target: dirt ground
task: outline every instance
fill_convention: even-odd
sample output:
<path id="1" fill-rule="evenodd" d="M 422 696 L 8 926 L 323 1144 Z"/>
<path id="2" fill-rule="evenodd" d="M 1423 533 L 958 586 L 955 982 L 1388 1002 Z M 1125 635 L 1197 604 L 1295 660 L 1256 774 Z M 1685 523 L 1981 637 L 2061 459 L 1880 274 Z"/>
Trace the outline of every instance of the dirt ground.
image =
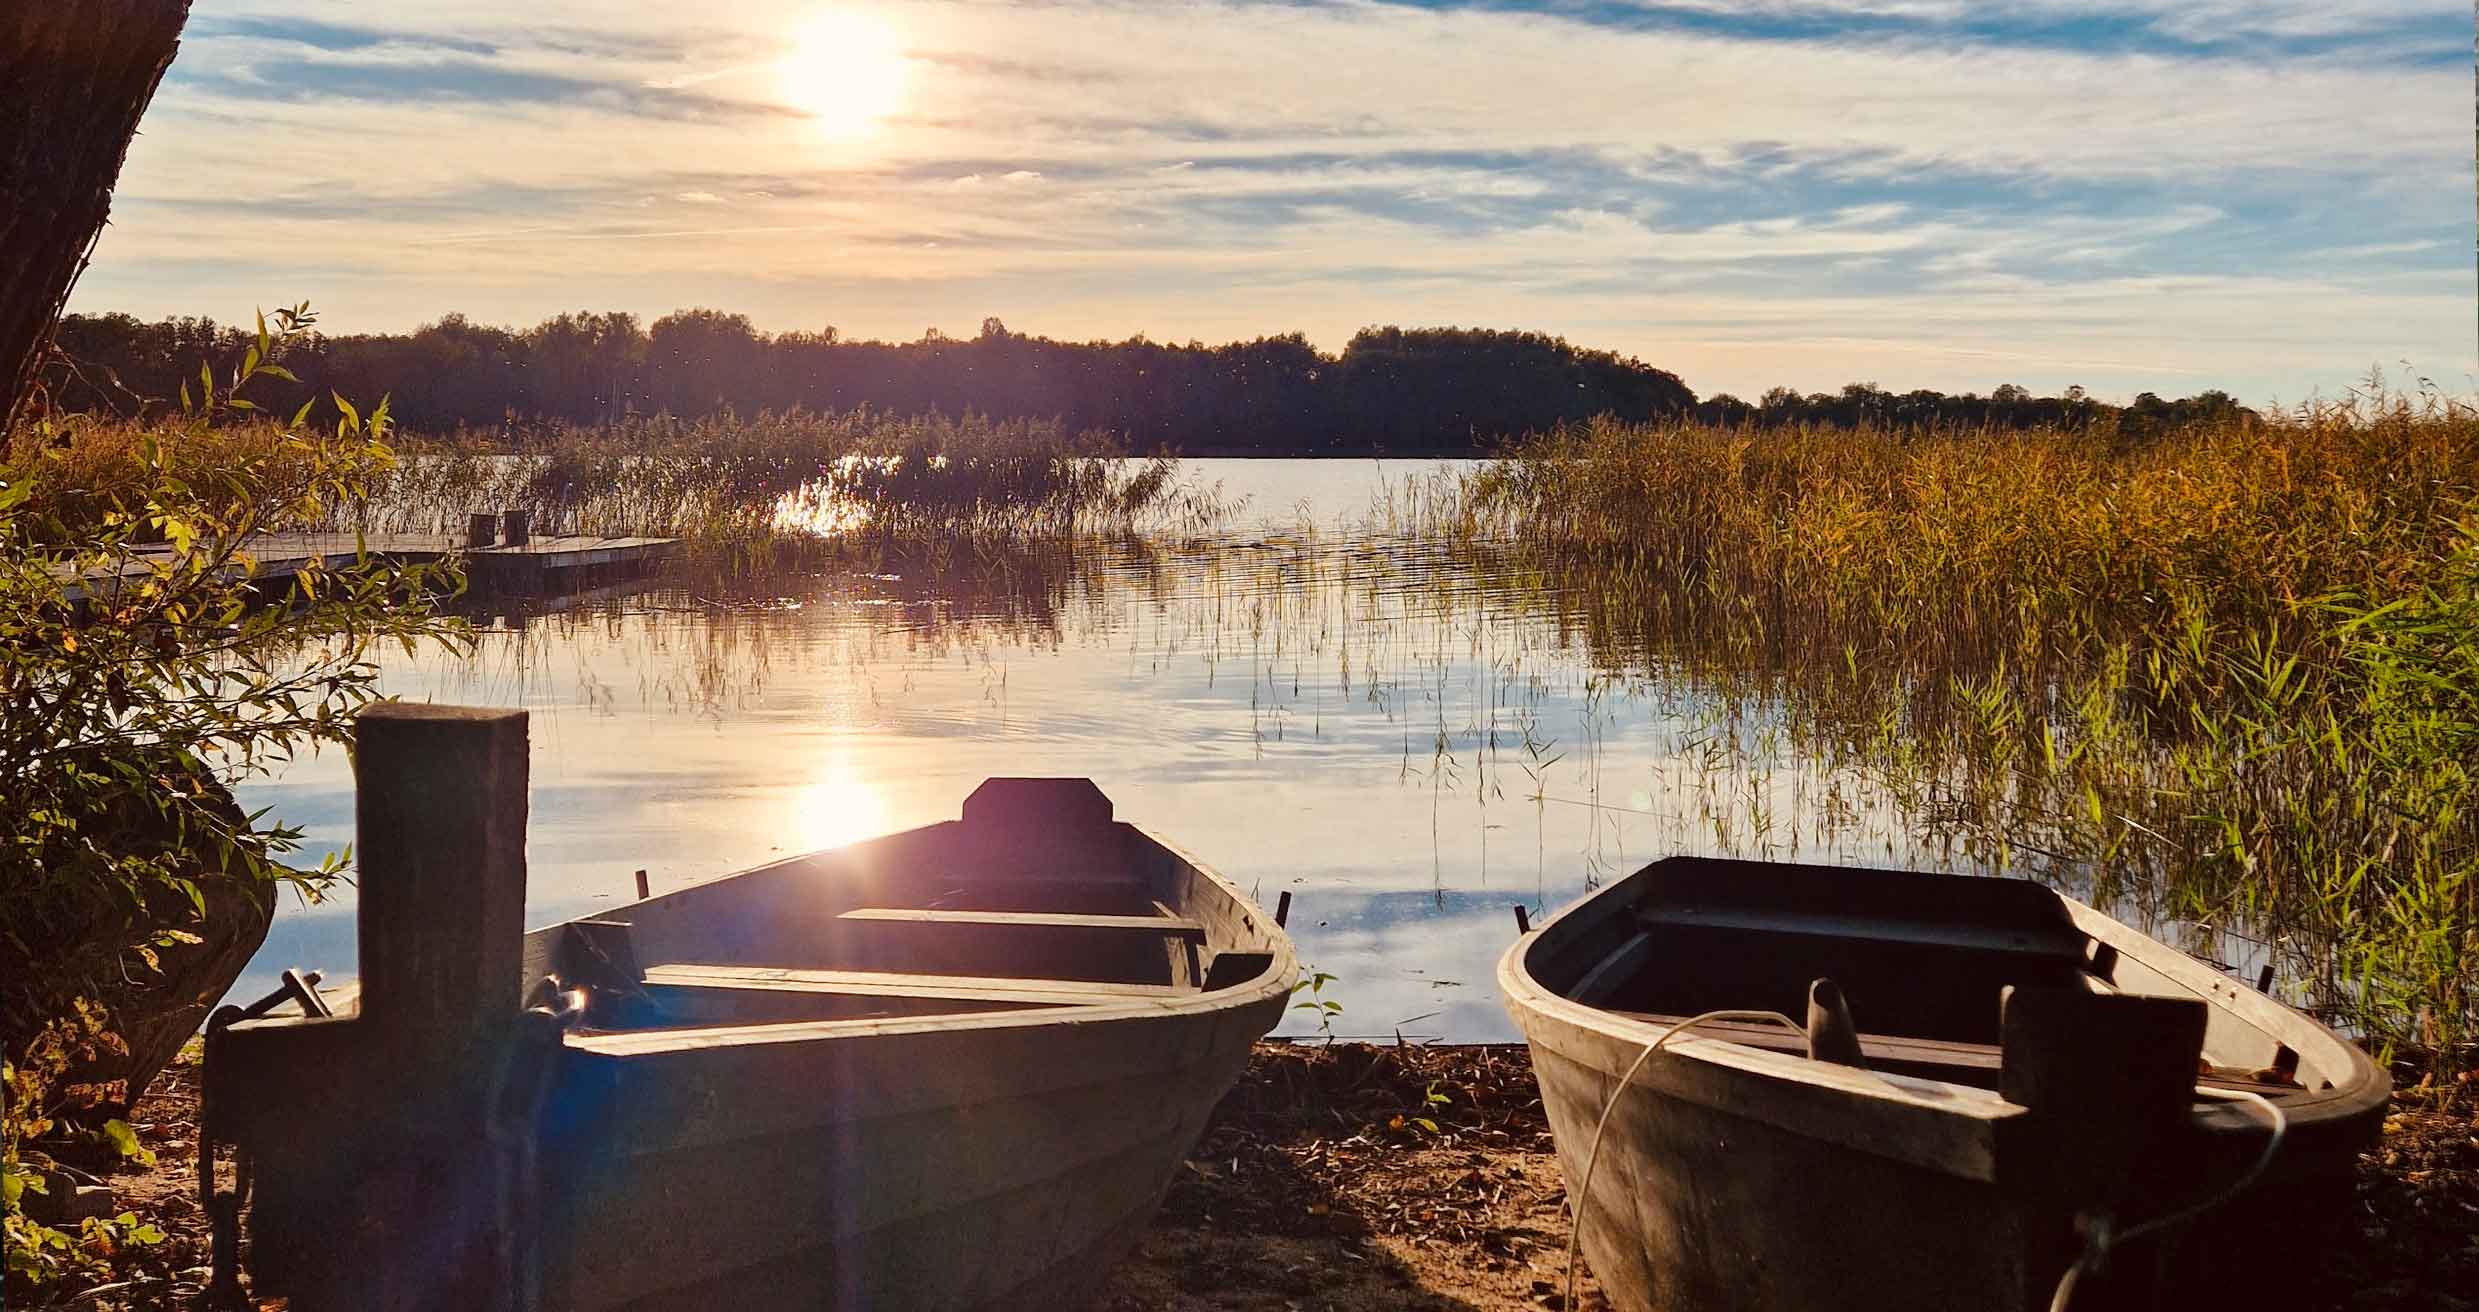
<path id="1" fill-rule="evenodd" d="M 1198 1312 L 1313 1312 L 1324 1309 L 1397 1309 L 1437 1312 L 1562 1307 L 1567 1223 L 1564 1186 L 1523 1048 L 1266 1044 L 1216 1116 L 1135 1257 L 1117 1271 L 1099 1306 L 1111 1312 L 1169 1309 Z M 1605 1307 L 1587 1274 L 1577 1281 L 1580 1307 Z"/>
<path id="2" fill-rule="evenodd" d="M 1523 1048 L 1267 1044 L 1221 1107 L 1136 1255 L 1114 1273 L 1099 1305 L 1106 1312 L 1502 1312 L 1561 1307 L 1567 1232 L 1564 1189 Z M 2347 1312 L 2479 1312 L 2479 1081 L 2440 1087 L 2404 1079 L 2382 1145 L 2360 1166 L 2357 1241 L 2335 1257 L 2356 1291 Z M 163 1243 L 118 1253 L 114 1281 L 82 1292 L 55 1291 L 51 1303 L 94 1309 L 190 1307 L 206 1278 L 206 1224 L 195 1200 L 196 1073 L 186 1057 L 139 1104 L 132 1121 L 158 1165 L 109 1177 L 120 1207 L 157 1219 L 169 1236 Z M 1586 1272 L 1579 1281 L 1580 1310 L 1605 1307 Z"/>

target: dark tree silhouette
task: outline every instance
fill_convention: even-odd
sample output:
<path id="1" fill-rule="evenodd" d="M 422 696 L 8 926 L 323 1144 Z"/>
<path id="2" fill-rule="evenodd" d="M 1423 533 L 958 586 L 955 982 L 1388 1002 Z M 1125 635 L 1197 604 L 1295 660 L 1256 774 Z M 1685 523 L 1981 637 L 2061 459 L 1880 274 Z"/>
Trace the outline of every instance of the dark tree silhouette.
<path id="1" fill-rule="evenodd" d="M 1685 414 L 1696 398 L 1674 375 L 1633 359 L 1536 334 L 1458 329 L 1368 328 L 1330 357 L 1296 333 L 1220 345 L 1058 340 L 1018 334 L 991 317 L 970 340 L 930 333 L 911 343 L 846 340 L 833 330 L 764 335 L 743 315 L 696 308 L 664 316 L 642 330 L 629 314 L 565 313 L 520 333 L 450 315 L 407 334 L 305 335 L 288 344 L 284 364 L 301 379 L 297 388 L 271 382 L 261 399 L 275 407 L 332 389 L 351 396 L 391 396 L 394 415 L 424 432 L 552 419 L 596 424 L 631 414 L 870 409 L 1059 419 L 1070 430 L 1109 430 L 1139 446 L 1285 453 L 1470 452 L 1507 437 L 1605 413 L 1640 420 Z M 63 403 L 127 413 L 173 395 L 203 359 L 236 351 L 239 333 L 196 318 L 147 323 L 123 314 L 69 315 L 58 332 L 61 352 L 79 365 L 55 382 Z"/>
<path id="2" fill-rule="evenodd" d="M 82 0 L 79 4 L 24 0 L 0 7 L 0 216 L 0 428 L 4 428 L 36 379 L 44 345 L 108 215 L 110 196 L 140 118 L 176 51 L 190 0 Z"/>
<path id="3" fill-rule="evenodd" d="M 1724 393 L 1701 403 L 1677 376 L 1640 360 L 1534 333 L 1444 328 L 1369 327 L 1331 356 L 1295 333 L 1219 345 L 1057 340 L 1018 333 L 991 317 L 970 340 L 930 333 L 911 343 L 849 340 L 832 331 L 763 334 L 743 315 L 693 308 L 661 317 L 644 329 L 628 314 L 565 313 L 520 333 L 451 315 L 409 333 L 296 338 L 283 361 L 302 381 L 289 403 L 333 389 L 349 396 L 391 395 L 393 412 L 415 431 L 520 427 L 537 420 L 602 423 L 628 415 L 855 409 L 1056 419 L 1072 431 L 1110 430 L 1142 449 L 1274 454 L 1463 453 L 1487 451 L 1502 439 L 1604 414 L 1633 421 L 1685 417 L 1726 425 L 2086 426 L 2108 418 L 2119 437 L 2140 437 L 2183 422 L 2249 414 L 2224 392 L 2169 402 L 2148 395 L 2125 409 L 2093 401 L 2078 388 L 2048 399 L 2009 384 L 1985 396 L 1918 390 L 1897 394 L 1868 381 L 1813 395 L 1772 387 L 1753 405 Z M 150 323 L 110 314 L 65 317 L 57 335 L 61 353 L 82 364 L 53 383 L 62 404 L 122 411 L 173 395 L 203 359 L 237 355 L 241 332 L 195 318 Z M 261 399 L 286 405 L 287 387 L 270 383 Z"/>

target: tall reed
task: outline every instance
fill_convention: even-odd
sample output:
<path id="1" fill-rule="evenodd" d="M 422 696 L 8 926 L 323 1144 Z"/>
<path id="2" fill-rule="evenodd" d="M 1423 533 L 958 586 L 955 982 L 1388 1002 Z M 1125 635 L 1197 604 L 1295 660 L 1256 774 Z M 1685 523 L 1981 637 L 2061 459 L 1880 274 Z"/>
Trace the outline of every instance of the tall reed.
<path id="1" fill-rule="evenodd" d="M 2468 1060 L 2479 996 L 2479 827 L 2468 760 L 2479 745 L 2479 416 L 2438 399 L 2367 394 L 2268 421 L 2235 420 L 2139 438 L 2107 429 L 2031 431 L 1740 429 L 1596 422 L 1526 441 L 1431 506 L 1429 521 L 1578 623 L 1614 664 L 1687 667 L 1720 682 L 1772 682 L 1805 748 L 1863 769 L 1905 798 L 1919 825 L 1956 834 L 1996 864 L 2019 864 L 2186 929 L 2192 950 L 2271 965 L 2294 1000 L 2339 1016 L 2379 1043 L 2449 1065 Z"/>

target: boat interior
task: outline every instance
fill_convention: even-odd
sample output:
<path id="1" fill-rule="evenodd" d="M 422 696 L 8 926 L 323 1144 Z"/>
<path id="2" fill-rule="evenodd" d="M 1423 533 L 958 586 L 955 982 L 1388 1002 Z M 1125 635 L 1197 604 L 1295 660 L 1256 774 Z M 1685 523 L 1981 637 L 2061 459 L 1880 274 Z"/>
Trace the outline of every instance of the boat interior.
<path id="1" fill-rule="evenodd" d="M 1846 1001 L 1861 1063 L 1870 1069 L 1995 1090 L 2002 1067 L 1999 994 L 2009 985 L 2203 999 L 2209 1006 L 2199 1084 L 2284 1099 L 2327 1087 L 2344 1072 L 2313 1059 L 2161 969 L 2087 933 L 2063 898 L 2028 881 L 1680 857 L 1655 863 L 1603 900 L 1609 911 L 1546 932 L 1528 962 L 1536 980 L 1571 1000 L 1660 1026 L 1716 1010 L 1773 1010 L 1795 1019 L 1808 1015 L 1811 984 L 1830 979 Z M 1810 1035 L 1767 1022 L 1706 1021 L 1693 1033 L 1771 1051 L 1807 1055 Z"/>
<path id="2" fill-rule="evenodd" d="M 1112 821 L 1109 801 L 1087 780 L 990 780 L 966 802 L 963 819 L 787 860 L 528 934 L 525 977 L 585 991 L 583 1034 L 969 1015 L 1078 1008 L 1176 1005 L 1182 998 L 1257 982 L 1276 967 L 1278 926 L 1215 879 L 1132 825 Z"/>

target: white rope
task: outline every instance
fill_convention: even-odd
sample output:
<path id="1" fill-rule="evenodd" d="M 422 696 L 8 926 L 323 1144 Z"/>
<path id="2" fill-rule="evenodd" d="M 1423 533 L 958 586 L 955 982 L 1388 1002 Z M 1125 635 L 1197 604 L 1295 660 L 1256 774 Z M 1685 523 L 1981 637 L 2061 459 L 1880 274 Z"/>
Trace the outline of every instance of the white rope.
<path id="1" fill-rule="evenodd" d="M 1776 1011 L 1725 1009 L 1705 1012 L 1674 1023 L 1650 1043 L 1621 1076 L 1601 1110 L 1588 1149 L 1581 1187 L 1570 1195 L 1573 1202 L 1574 1223 L 1567 1249 L 1563 1308 L 1576 1309 L 1575 1294 L 1577 1254 L 1600 1143 L 1614 1107 L 1646 1061 L 1673 1038 L 1695 1026 L 1717 1020 L 1774 1021 L 1804 1035 L 1806 1026 Z"/>
<path id="2" fill-rule="evenodd" d="M 2106 1213 L 2087 1213 L 2077 1219 L 2085 1238 L 2084 1251 L 2062 1276 L 2051 1301 L 2050 1312 L 2066 1312 L 2080 1279 L 2089 1270 L 2098 1270 L 2114 1248 L 2187 1221 L 2223 1205 L 2253 1184 L 2269 1167 L 2285 1137 L 2287 1125 L 2285 1113 L 2267 1097 L 2251 1091 L 2197 1087 L 2196 1095 L 2226 1101 L 2253 1103 L 2262 1113 L 2270 1129 L 2265 1145 L 2248 1170 L 2224 1188 L 2200 1200 L 2138 1224 L 2120 1233 L 2115 1232 L 2114 1219 Z"/>
<path id="3" fill-rule="evenodd" d="M 2252 1185 L 2268 1169 L 2286 1135 L 2287 1117 L 2277 1104 L 2255 1092 L 2198 1086 L 2195 1091 L 2200 1097 L 2253 1104 L 2263 1115 L 2270 1131 L 2262 1150 L 2246 1172 L 2217 1192 L 2117 1233 L 2108 1213 L 2091 1213 L 2079 1218 L 2086 1240 L 2084 1251 L 2062 1276 L 2050 1303 L 2050 1312 L 2066 1312 L 2083 1273 L 2097 1268 L 2115 1248 L 2185 1222 L 2220 1207 Z M 1580 1187 L 1572 1195 L 1574 1222 L 1567 1249 L 1563 1307 L 1574 1310 L 1578 1252 L 1601 1142 L 1614 1107 L 1648 1059 L 1678 1035 L 1698 1025 L 1720 1020 L 1775 1022 L 1804 1035 L 1807 1027 L 1782 1013 L 1766 1010 L 1723 1009 L 1705 1012 L 1674 1023 L 1648 1044 L 1622 1075 L 1601 1108 L 1589 1146 Z"/>

